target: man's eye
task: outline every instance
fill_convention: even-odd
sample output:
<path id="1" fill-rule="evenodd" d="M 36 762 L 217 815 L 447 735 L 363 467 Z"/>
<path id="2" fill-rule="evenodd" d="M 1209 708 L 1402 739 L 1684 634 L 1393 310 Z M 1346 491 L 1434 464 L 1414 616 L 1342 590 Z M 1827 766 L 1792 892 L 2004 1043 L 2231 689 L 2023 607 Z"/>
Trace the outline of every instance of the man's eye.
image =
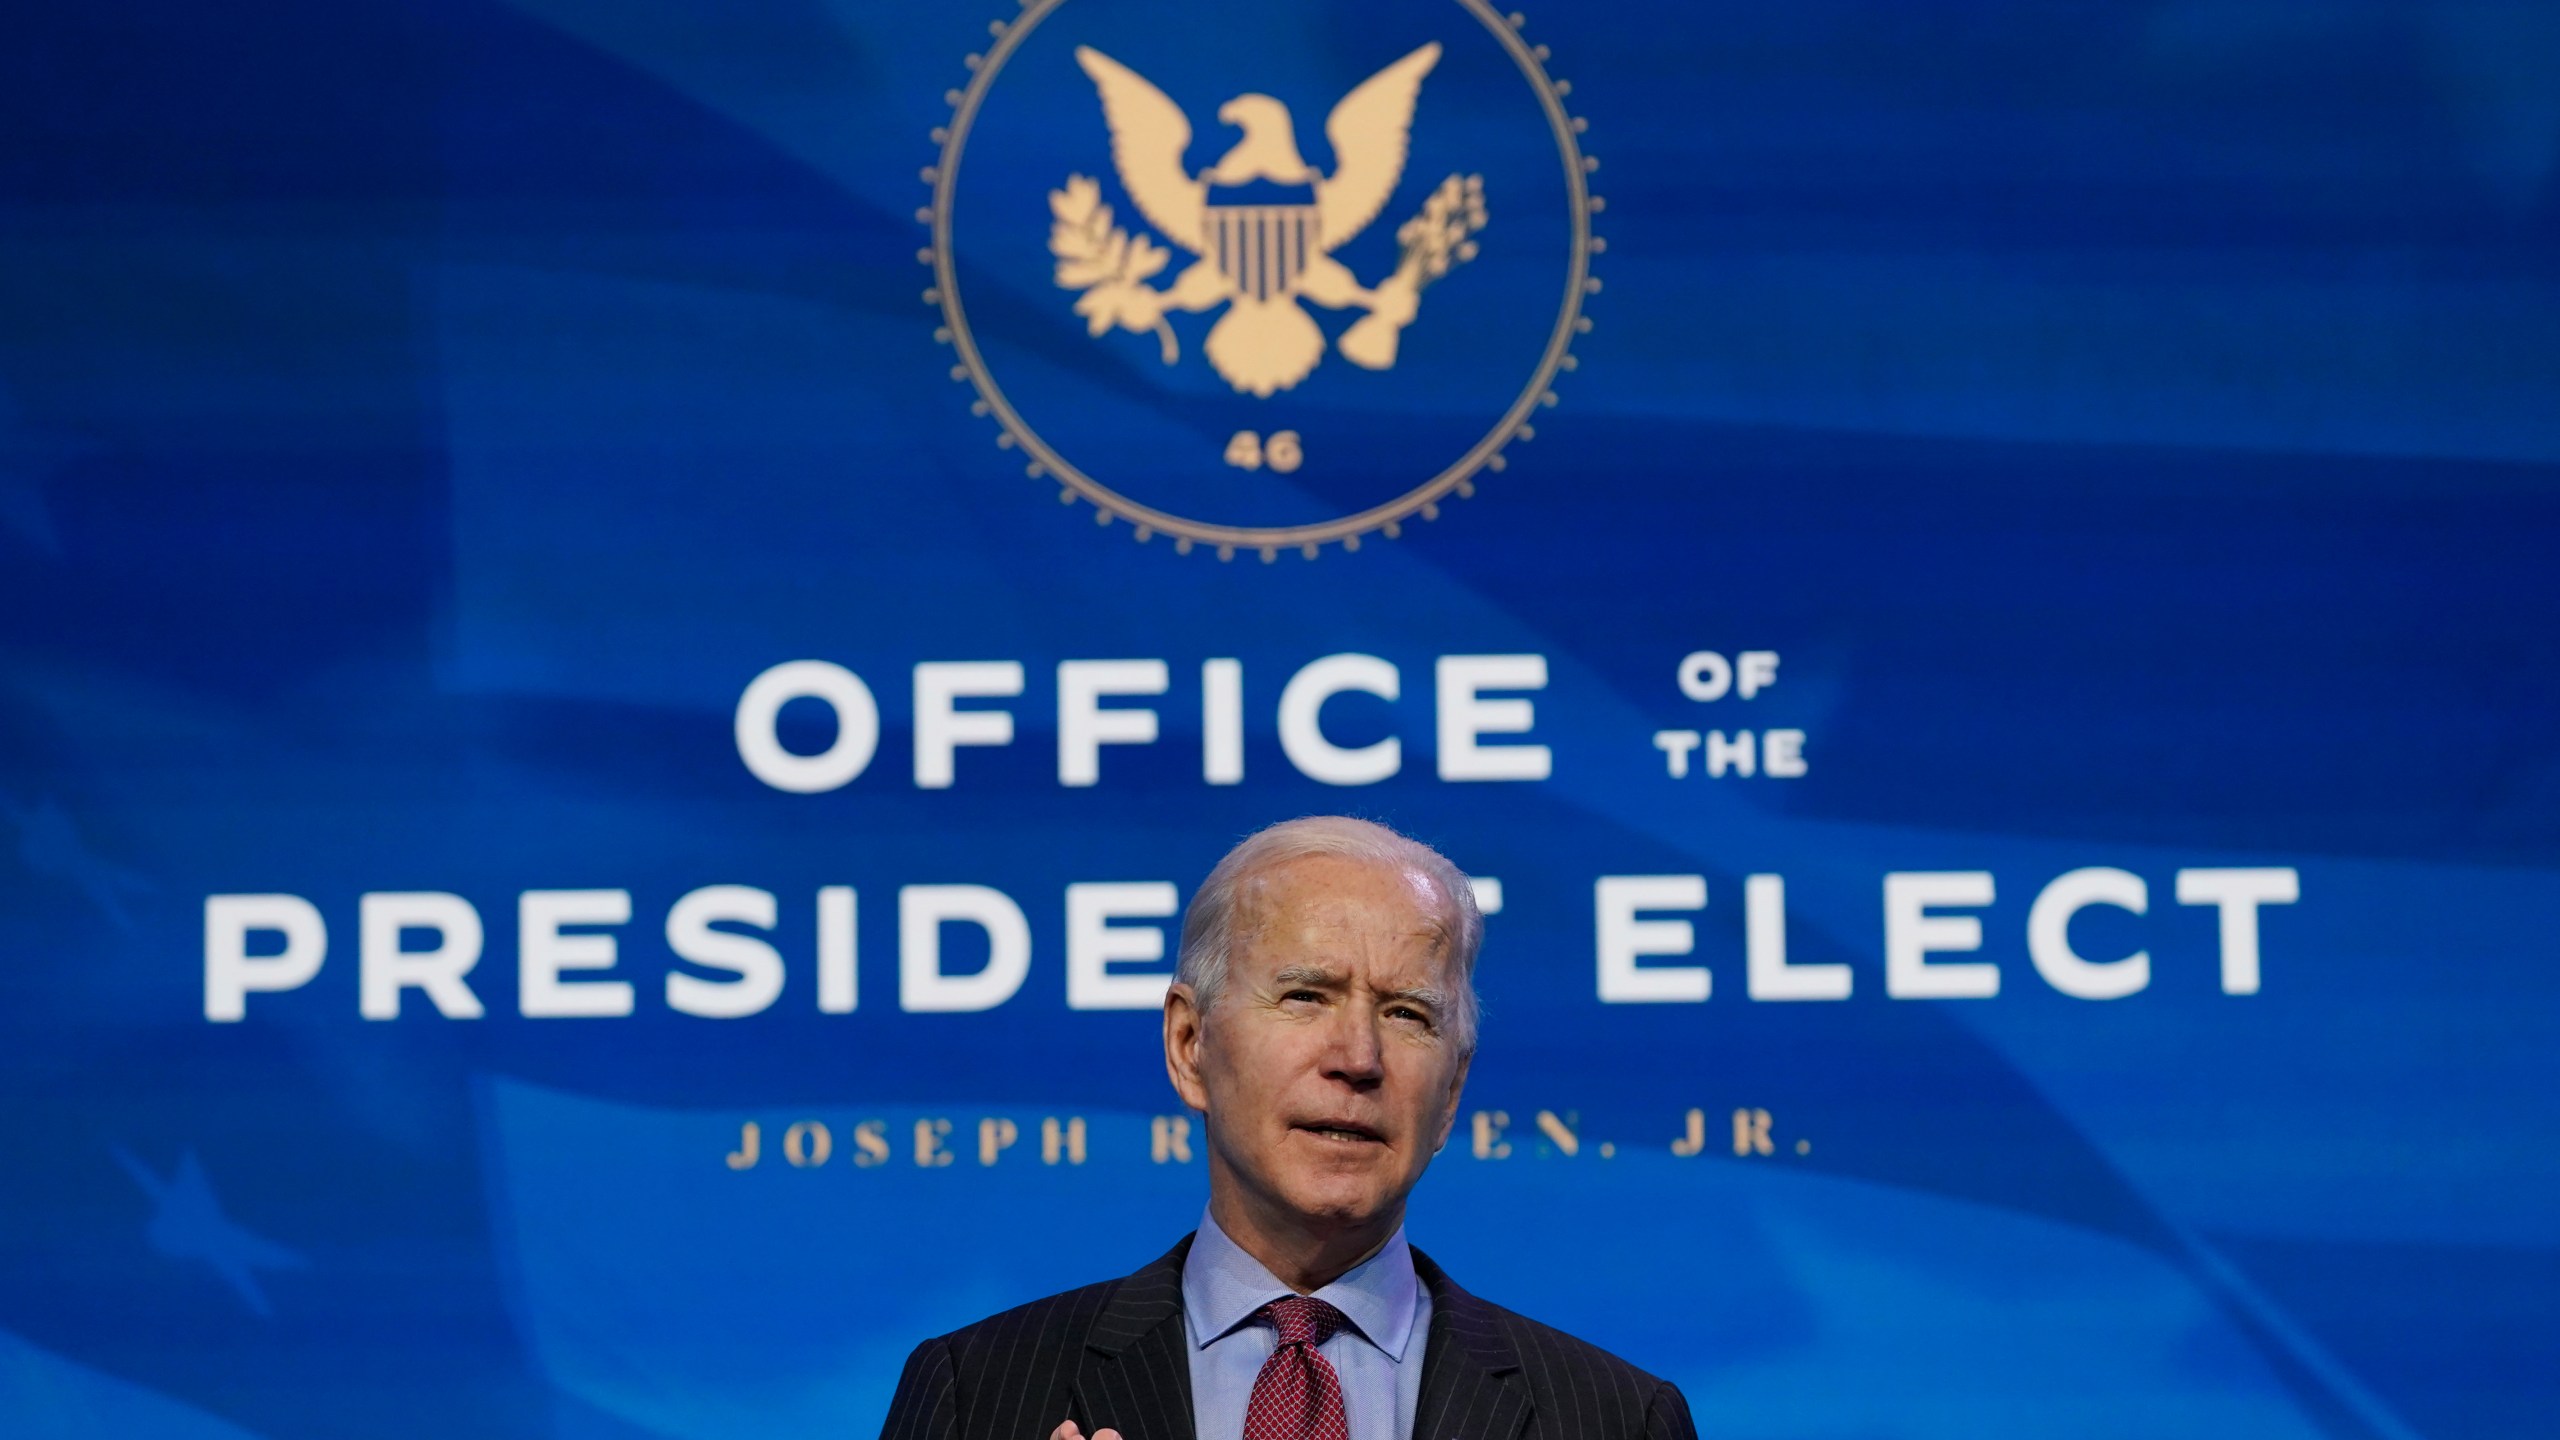
<path id="1" fill-rule="evenodd" d="M 1390 1010 L 1390 1016 L 1397 1019 L 1408 1020 L 1427 1027 L 1430 1023 L 1430 1018 L 1426 1013 L 1409 1006 L 1398 1006 Z"/>
<path id="2" fill-rule="evenodd" d="M 1307 989 L 1302 988 L 1289 991 L 1284 994 L 1283 999 L 1293 1001 L 1316 1001 L 1322 998 L 1317 992 Z"/>

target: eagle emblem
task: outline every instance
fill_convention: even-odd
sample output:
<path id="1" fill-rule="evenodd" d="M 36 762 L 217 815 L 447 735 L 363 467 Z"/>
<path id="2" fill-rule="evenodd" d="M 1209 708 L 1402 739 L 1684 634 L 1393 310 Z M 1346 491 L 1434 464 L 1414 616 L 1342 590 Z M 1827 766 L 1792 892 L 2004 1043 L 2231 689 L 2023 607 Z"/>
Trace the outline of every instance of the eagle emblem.
<path id="1" fill-rule="evenodd" d="M 1332 253 L 1369 228 L 1402 179 L 1420 88 L 1442 53 L 1436 41 L 1395 60 L 1353 89 L 1328 113 L 1324 132 L 1337 160 L 1332 174 L 1318 173 L 1300 154 L 1289 109 L 1271 96 L 1245 93 L 1226 102 L 1216 116 L 1243 136 L 1209 168 L 1193 176 L 1183 166 L 1194 133 L 1188 117 L 1161 89 L 1091 46 L 1076 48 L 1075 59 L 1098 88 L 1120 184 L 1153 230 L 1194 259 L 1163 289 L 1147 283 L 1167 267 L 1175 251 L 1118 227 L 1094 177 L 1076 174 L 1050 196 L 1056 284 L 1079 293 L 1073 307 L 1096 338 L 1115 328 L 1157 335 L 1164 364 L 1176 363 L 1180 350 L 1165 315 L 1225 308 L 1202 347 L 1211 365 L 1236 391 L 1266 398 L 1300 383 L 1323 360 L 1328 338 L 1302 303 L 1365 312 L 1333 342 L 1345 361 L 1375 371 L 1393 367 L 1402 330 L 1415 319 L 1423 289 L 1472 256 L 1486 216 L 1480 176 L 1451 174 L 1398 230 L 1399 262 L 1376 286 L 1366 287 Z"/>

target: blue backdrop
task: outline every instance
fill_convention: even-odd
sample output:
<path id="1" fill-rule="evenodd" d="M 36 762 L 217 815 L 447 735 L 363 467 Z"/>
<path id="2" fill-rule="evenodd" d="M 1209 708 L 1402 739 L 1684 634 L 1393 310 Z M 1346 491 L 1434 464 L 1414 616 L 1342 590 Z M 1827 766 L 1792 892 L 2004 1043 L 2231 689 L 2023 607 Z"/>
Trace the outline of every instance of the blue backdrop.
<path id="1" fill-rule="evenodd" d="M 1278 817 L 1348 809 L 1435 842 L 1487 886 L 1483 1048 L 1454 1140 L 1416 1196 L 1413 1236 L 1466 1283 L 1680 1382 L 1709 1433 L 1803 1437 L 2536 1435 L 2560 1400 L 2560 740 L 2560 10 L 2520 3 L 1641 3 L 1508 14 L 1451 0 L 858 4 L 851 0 L 100 4 L 13 14 L 0 58 L 0 1419 L 10 1435 L 684 1437 L 868 1434 L 914 1341 L 1032 1295 L 1136 1268 L 1197 1219 L 1203 1167 L 1155 1056 L 1166 916 L 1235 836 Z"/>

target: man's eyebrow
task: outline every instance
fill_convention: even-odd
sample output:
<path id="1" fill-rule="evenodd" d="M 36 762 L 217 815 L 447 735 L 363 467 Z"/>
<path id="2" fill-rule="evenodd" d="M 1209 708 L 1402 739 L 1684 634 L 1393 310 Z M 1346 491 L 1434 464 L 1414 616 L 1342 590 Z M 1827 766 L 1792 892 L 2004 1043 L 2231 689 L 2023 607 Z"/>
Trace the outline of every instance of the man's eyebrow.
<path id="1" fill-rule="evenodd" d="M 1345 988 L 1348 982 L 1343 972 L 1314 965 L 1298 964 L 1281 968 L 1272 977 L 1273 986 L 1284 989 L 1305 986 L 1335 989 Z M 1379 992 L 1381 1001 L 1414 1003 L 1436 1012 L 1445 1010 L 1450 1002 L 1448 992 L 1434 985 L 1415 985 L 1393 988 Z"/>

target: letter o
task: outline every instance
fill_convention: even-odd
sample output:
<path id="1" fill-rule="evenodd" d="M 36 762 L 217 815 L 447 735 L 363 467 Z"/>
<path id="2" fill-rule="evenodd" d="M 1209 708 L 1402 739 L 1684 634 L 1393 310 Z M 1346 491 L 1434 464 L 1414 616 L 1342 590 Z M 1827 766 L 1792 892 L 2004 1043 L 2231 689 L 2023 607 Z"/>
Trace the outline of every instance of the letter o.
<path id="1" fill-rule="evenodd" d="M 827 1125 L 818 1121 L 799 1121 L 786 1128 L 783 1146 L 787 1162 L 796 1168 L 811 1168 L 825 1165 L 832 1154 L 832 1137 Z"/>
<path id="2" fill-rule="evenodd" d="M 1733 674 L 1729 662 L 1718 652 L 1704 650 L 1690 653 L 1680 662 L 1677 673 L 1678 684 L 1683 694 L 1694 701 L 1711 702 L 1722 699 L 1731 689 Z"/>
<path id="3" fill-rule="evenodd" d="M 741 695 L 734 718 L 735 742 L 742 761 L 757 778 L 775 789 L 801 794 L 820 793 L 842 787 L 861 775 L 876 753 L 880 727 L 878 707 L 869 687 L 852 671 L 824 660 L 798 660 L 775 665 L 757 676 Z M 838 730 L 834 744 L 817 755 L 802 755 L 784 748 L 775 729 L 780 711 L 789 701 L 810 697 L 827 703 L 835 714 Z"/>

